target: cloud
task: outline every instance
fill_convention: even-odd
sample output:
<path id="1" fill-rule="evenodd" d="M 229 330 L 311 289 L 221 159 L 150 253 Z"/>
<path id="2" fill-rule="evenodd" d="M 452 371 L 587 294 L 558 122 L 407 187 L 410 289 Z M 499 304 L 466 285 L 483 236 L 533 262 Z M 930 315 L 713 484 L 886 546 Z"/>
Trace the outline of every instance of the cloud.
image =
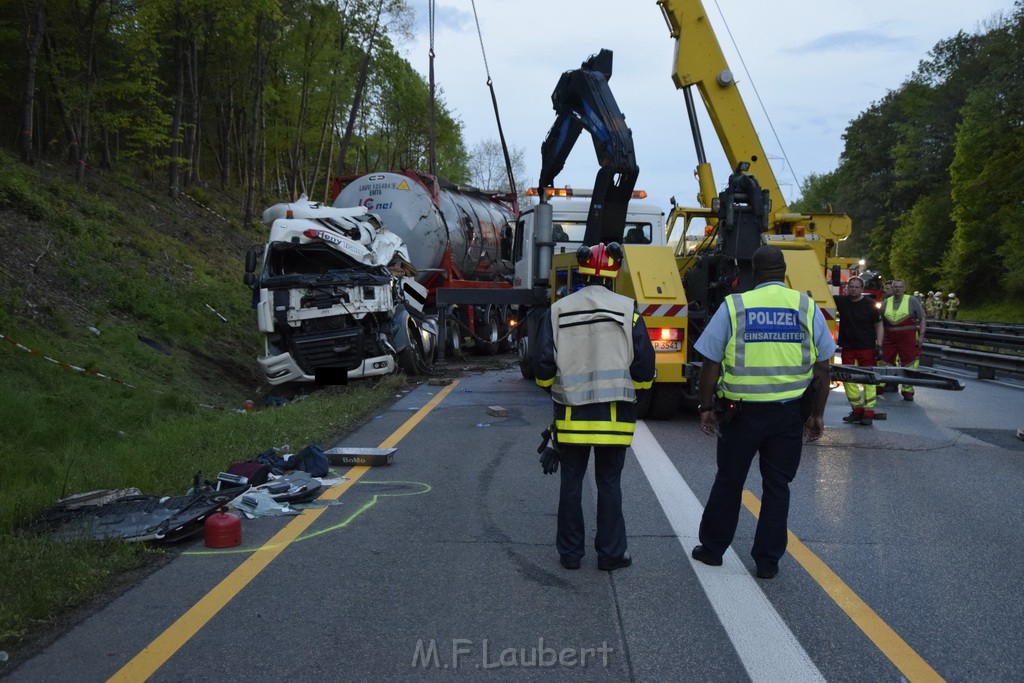
<path id="1" fill-rule="evenodd" d="M 797 47 L 790 48 L 787 52 L 805 55 L 809 53 L 842 52 L 869 50 L 873 52 L 880 50 L 890 50 L 901 51 L 918 49 L 913 38 L 905 36 L 889 36 L 875 30 L 865 29 L 860 30 L 836 32 L 828 34 Z"/>

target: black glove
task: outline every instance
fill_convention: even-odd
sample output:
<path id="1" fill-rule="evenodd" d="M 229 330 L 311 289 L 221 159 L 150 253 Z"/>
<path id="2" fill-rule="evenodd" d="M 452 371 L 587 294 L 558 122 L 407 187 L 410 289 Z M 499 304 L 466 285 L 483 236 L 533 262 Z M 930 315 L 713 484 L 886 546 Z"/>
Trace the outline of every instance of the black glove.
<path id="1" fill-rule="evenodd" d="M 876 361 L 881 361 L 883 358 L 883 351 L 881 345 L 875 345 L 875 355 Z"/>
<path id="2" fill-rule="evenodd" d="M 544 450 L 539 460 L 542 465 L 544 475 L 555 473 L 558 471 L 559 463 L 559 456 L 558 451 L 551 447 L 544 448 Z"/>

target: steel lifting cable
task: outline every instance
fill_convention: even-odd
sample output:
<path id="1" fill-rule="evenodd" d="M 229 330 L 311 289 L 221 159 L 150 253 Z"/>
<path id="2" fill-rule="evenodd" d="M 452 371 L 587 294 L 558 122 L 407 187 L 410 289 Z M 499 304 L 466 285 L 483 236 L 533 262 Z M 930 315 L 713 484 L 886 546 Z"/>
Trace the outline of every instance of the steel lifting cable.
<path id="1" fill-rule="evenodd" d="M 747 66 L 729 26 L 724 14 L 717 0 L 715 0 L 715 4 L 721 18 L 725 26 L 731 42 L 739 58 L 744 71 L 750 81 L 753 90 L 763 113 L 767 120 L 773 135 L 782 152 L 785 161 L 794 180 L 797 184 L 797 192 L 799 192 L 802 186 L 795 173 L 795 170 L 789 160 L 788 155 L 780 139 L 773 122 L 767 110 L 759 93 Z"/>
<path id="2" fill-rule="evenodd" d="M 431 175 L 436 178 L 437 174 L 436 159 L 436 116 L 435 112 L 436 102 L 434 70 L 435 46 L 435 17 L 436 9 L 435 0 L 428 1 L 429 49 L 429 91 L 430 97 L 429 120 L 429 170 Z"/>
<path id="3" fill-rule="evenodd" d="M 480 24 L 476 7 L 475 0 L 471 0 L 483 61 L 487 78 L 486 83 L 489 89 L 498 130 L 499 138 L 504 157 L 510 190 L 510 199 L 518 217 L 518 195 L 510 157 L 500 118 L 499 109 L 486 55 Z"/>

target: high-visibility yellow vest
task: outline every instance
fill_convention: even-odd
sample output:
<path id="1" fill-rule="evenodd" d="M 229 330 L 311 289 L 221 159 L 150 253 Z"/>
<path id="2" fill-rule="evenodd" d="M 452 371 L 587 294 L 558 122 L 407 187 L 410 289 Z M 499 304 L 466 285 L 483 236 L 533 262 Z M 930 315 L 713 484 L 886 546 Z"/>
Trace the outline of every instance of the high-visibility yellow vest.
<path id="1" fill-rule="evenodd" d="M 732 337 L 727 344 L 722 364 L 721 391 L 726 398 L 754 402 L 779 402 L 800 398 L 812 378 L 812 368 L 817 359 L 817 351 L 813 338 L 814 301 L 805 295 L 779 284 L 766 286 L 743 293 L 729 296 L 725 301 L 734 326 Z"/>
<path id="2" fill-rule="evenodd" d="M 917 322 L 910 318 L 910 296 L 904 295 L 898 306 L 893 306 L 893 300 L 895 297 L 886 298 L 883 304 L 883 317 L 886 327 L 893 329 L 917 329 Z"/>

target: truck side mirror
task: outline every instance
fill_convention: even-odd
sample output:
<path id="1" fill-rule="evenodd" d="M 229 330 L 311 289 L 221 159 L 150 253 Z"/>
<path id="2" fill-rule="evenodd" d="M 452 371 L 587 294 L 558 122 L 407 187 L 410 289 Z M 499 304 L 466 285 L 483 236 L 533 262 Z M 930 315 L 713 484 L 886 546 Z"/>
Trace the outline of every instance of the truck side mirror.
<path id="1" fill-rule="evenodd" d="M 841 270 L 839 264 L 831 266 L 831 285 L 838 287 L 841 285 Z"/>
<path id="2" fill-rule="evenodd" d="M 243 280 L 244 284 L 252 288 L 256 282 L 256 277 L 252 272 L 248 272 L 244 274 Z"/>

